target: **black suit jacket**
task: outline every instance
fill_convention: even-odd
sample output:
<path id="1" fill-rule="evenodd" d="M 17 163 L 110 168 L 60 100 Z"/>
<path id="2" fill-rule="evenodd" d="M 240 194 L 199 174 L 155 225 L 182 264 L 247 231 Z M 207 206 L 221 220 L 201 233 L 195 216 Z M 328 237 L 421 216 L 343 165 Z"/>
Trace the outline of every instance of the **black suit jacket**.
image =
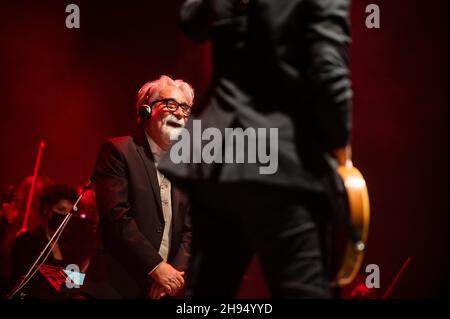
<path id="1" fill-rule="evenodd" d="M 329 154 L 331 150 L 349 144 L 351 128 L 351 107 L 352 93 L 348 67 L 349 23 L 349 0 L 187 0 L 180 10 L 181 27 L 193 39 L 199 41 L 211 40 L 213 50 L 213 80 L 208 94 L 202 102 L 205 110 L 197 117 L 202 120 L 202 130 L 209 126 L 221 129 L 223 133 L 225 127 L 278 128 L 279 152 L 279 170 L 273 175 L 259 175 L 258 164 L 198 164 L 174 165 L 167 157 L 159 168 L 174 179 L 184 180 L 255 181 L 286 186 L 298 186 L 305 189 L 319 191 L 323 190 L 323 178 L 336 177 L 335 164 Z M 186 126 L 192 130 L 192 120 Z"/>
<path id="2" fill-rule="evenodd" d="M 148 273 L 163 260 L 158 253 L 164 229 L 164 223 L 157 174 L 149 144 L 143 131 L 139 131 L 136 135 L 116 138 L 106 141 L 99 150 L 94 173 L 94 185 L 100 219 L 100 228 L 103 246 L 97 249 L 92 259 L 86 279 L 85 293 L 91 296 L 101 298 L 144 298 L 149 288 Z M 191 235 L 187 200 L 182 193 L 172 186 L 172 234 L 168 262 L 179 270 L 185 270 L 189 259 Z"/>

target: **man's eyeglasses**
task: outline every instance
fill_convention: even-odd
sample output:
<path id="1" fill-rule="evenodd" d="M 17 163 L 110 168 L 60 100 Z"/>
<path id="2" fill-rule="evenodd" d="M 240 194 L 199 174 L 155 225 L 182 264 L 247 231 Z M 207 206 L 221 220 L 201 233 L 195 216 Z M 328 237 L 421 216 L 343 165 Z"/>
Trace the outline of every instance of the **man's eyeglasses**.
<path id="1" fill-rule="evenodd" d="M 166 109 L 173 113 L 174 112 L 180 107 L 184 116 L 189 116 L 191 113 L 191 106 L 185 103 L 179 103 L 175 100 L 170 98 L 165 98 L 167 99 L 162 99 L 154 101 L 149 105 L 152 106 L 158 103 L 162 103 Z"/>

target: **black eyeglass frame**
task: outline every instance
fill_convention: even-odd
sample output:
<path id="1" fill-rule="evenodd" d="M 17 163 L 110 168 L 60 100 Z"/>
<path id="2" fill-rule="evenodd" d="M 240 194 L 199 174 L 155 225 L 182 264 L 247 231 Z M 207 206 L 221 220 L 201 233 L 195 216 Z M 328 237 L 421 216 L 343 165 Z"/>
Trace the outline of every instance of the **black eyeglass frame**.
<path id="1" fill-rule="evenodd" d="M 171 112 L 176 112 L 177 109 L 180 108 L 185 116 L 189 116 L 191 113 L 191 108 L 192 108 L 189 104 L 183 103 L 178 103 L 175 99 L 169 98 L 163 98 L 165 99 L 161 99 L 153 101 L 150 104 L 151 107 L 158 103 L 165 103 L 164 107 Z M 175 104 L 173 105 L 168 104 L 171 102 Z"/>

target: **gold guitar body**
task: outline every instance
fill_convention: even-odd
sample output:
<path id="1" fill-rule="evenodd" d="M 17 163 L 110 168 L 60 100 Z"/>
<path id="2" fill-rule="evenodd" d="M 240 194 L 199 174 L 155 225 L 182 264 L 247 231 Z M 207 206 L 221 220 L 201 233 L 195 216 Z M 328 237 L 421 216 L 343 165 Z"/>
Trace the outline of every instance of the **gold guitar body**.
<path id="1" fill-rule="evenodd" d="M 370 217 L 370 209 L 368 191 L 366 183 L 360 171 L 351 164 L 338 167 L 338 172 L 344 183 L 348 199 L 348 204 L 350 217 L 350 221 L 354 229 L 360 240 L 355 243 L 347 236 L 342 258 L 335 277 L 332 286 L 342 287 L 351 283 L 355 278 L 359 271 L 362 264 L 367 242 L 368 236 Z"/>

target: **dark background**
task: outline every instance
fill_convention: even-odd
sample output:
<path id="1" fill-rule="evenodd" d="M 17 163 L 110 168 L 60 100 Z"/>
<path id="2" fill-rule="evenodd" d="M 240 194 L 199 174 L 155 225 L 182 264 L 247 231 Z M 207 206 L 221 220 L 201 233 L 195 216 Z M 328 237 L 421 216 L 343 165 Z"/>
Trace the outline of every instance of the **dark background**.
<path id="1" fill-rule="evenodd" d="M 208 45 L 196 45 L 186 38 L 176 26 L 176 16 L 180 1 L 37 1 L 9 1 L 0 3 L 0 159 L 0 191 L 5 191 L 9 185 L 18 185 L 25 176 L 32 174 L 39 141 L 46 142 L 40 172 L 60 182 L 80 185 L 90 176 L 99 144 L 107 138 L 127 134 L 134 123 L 133 103 L 138 88 L 145 82 L 165 74 L 192 82 L 199 98 L 205 90 L 211 73 Z M 413 1 L 409 0 L 353 0 L 351 65 L 354 88 L 354 127 L 353 144 L 354 162 L 365 175 L 371 196 L 372 216 L 368 250 L 364 265 L 374 263 L 381 267 L 381 295 L 405 260 L 411 256 L 412 260 L 392 292 L 392 298 L 439 298 L 448 293 L 448 108 L 448 0 Z M 265 297 L 264 283 L 258 275 L 258 269 L 252 268 L 242 291 L 242 296 Z M 368 3 L 379 4 L 381 11 L 381 29 L 366 29 L 365 24 L 365 8 Z M 65 6 L 71 3 L 79 4 L 81 12 L 81 29 L 65 28 Z"/>

